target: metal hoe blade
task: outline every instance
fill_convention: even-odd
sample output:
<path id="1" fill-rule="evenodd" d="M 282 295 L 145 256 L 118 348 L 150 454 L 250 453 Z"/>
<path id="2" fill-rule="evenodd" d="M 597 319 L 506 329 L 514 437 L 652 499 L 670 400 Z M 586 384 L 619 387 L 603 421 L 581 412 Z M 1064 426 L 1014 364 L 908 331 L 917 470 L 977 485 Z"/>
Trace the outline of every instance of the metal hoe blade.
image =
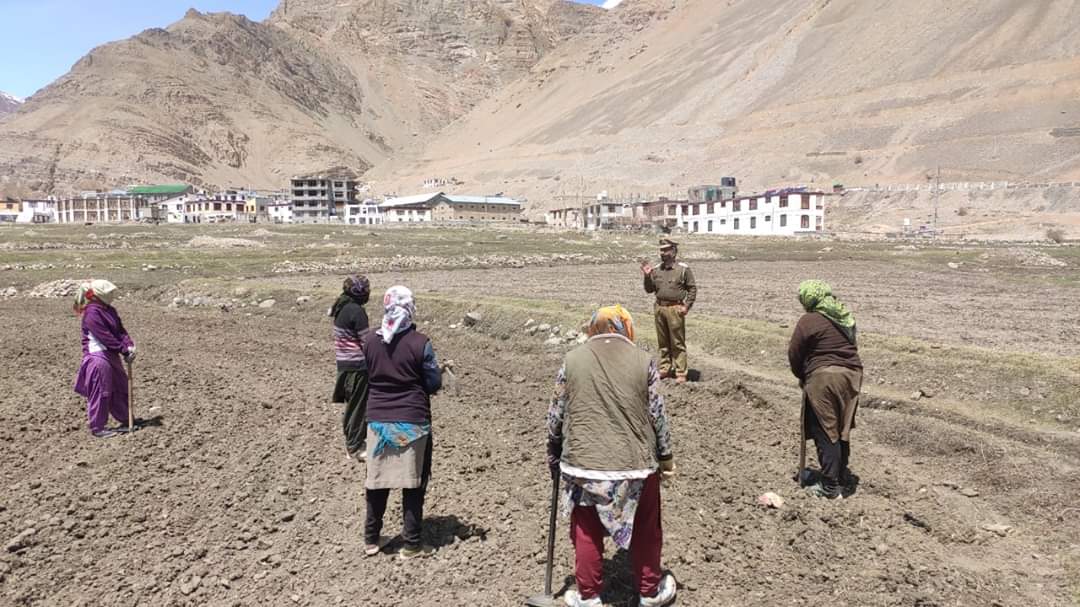
<path id="1" fill-rule="evenodd" d="M 541 595 L 536 595 L 526 600 L 525 605 L 529 607 L 555 607 L 557 604 L 555 598 L 551 596 Z"/>

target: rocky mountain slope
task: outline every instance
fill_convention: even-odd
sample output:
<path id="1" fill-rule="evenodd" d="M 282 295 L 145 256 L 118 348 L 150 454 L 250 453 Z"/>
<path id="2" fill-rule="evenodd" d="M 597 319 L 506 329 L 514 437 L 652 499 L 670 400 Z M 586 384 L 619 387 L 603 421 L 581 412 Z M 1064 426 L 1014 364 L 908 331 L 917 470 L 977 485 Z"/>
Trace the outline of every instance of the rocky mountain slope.
<path id="1" fill-rule="evenodd" d="M 22 103 L 22 100 L 10 94 L 0 91 L 0 119 L 10 114 L 15 112 Z"/>
<path id="2" fill-rule="evenodd" d="M 0 125 L 0 187 L 50 193 L 154 180 L 183 181 L 209 186 L 281 187 L 290 175 L 342 165 L 360 171 L 457 118 L 492 91 L 517 77 L 600 9 L 569 4 L 561 0 L 469 0 L 451 5 L 442 0 L 285 0 L 264 24 L 229 14 L 202 14 L 191 10 L 179 23 L 94 49 L 67 74 L 28 100 L 24 111 Z"/>
<path id="3" fill-rule="evenodd" d="M 737 175 L 746 190 L 790 182 L 845 183 L 926 182 L 926 173 L 939 167 L 945 181 L 998 179 L 1044 181 L 1080 178 L 1080 40 L 1073 25 L 1080 22 L 1080 4 L 1066 0 L 959 0 L 945 4 L 926 0 L 897 3 L 871 3 L 854 0 L 626 0 L 608 13 L 611 18 L 560 46 L 531 69 L 529 76 L 512 83 L 445 131 L 421 153 L 398 158 L 371 173 L 388 190 L 415 190 L 422 175 L 457 176 L 469 190 L 511 191 L 529 196 L 534 206 L 556 206 L 576 193 L 684 191 L 688 183 L 715 183 L 721 175 Z"/>

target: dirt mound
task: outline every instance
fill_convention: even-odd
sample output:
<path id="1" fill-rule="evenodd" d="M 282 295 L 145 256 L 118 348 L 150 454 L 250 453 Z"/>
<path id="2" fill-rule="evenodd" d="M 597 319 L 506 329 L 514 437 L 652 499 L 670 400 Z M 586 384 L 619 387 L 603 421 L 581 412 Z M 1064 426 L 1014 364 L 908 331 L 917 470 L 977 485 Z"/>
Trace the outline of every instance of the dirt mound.
<path id="1" fill-rule="evenodd" d="M 239 238 L 225 238 L 205 236 L 196 236 L 186 243 L 188 247 L 197 248 L 258 248 L 266 246 L 263 243 L 249 239 Z"/>
<path id="2" fill-rule="evenodd" d="M 1068 265 L 1067 263 L 1041 251 L 1025 248 L 1010 248 L 1006 250 L 1006 254 L 1023 266 L 1032 267 L 1064 267 Z"/>
<path id="3" fill-rule="evenodd" d="M 27 296 L 31 298 L 64 298 L 74 296 L 79 287 L 84 281 L 80 280 L 64 279 L 61 279 L 39 284 L 27 293 Z"/>

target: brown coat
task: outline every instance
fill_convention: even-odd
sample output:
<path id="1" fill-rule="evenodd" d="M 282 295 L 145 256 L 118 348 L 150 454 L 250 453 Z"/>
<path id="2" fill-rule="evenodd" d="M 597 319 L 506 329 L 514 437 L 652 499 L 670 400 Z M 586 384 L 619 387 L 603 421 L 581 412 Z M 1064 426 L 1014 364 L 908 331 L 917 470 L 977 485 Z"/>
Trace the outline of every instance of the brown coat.
<path id="1" fill-rule="evenodd" d="M 856 343 L 851 342 L 830 320 L 823 315 L 817 312 L 804 314 L 795 327 L 789 344 L 788 355 L 791 372 L 803 383 L 807 382 L 809 377 L 816 369 L 832 365 L 853 369 L 862 370 L 863 366 L 859 357 Z"/>

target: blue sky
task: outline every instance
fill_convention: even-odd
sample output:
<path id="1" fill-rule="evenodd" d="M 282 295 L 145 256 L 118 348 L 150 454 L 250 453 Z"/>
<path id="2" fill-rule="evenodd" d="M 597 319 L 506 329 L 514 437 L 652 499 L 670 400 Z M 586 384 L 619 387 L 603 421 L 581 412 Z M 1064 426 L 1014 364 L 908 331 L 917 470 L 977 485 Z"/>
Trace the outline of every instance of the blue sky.
<path id="1" fill-rule="evenodd" d="M 95 46 L 134 35 L 147 28 L 163 27 L 180 19 L 191 6 L 203 12 L 228 11 L 243 14 L 254 20 L 263 20 L 274 9 L 280 0 L 0 0 L 0 90 L 24 98 L 67 72 L 73 64 Z M 602 4 L 604 0 L 574 0 L 590 4 Z"/>

